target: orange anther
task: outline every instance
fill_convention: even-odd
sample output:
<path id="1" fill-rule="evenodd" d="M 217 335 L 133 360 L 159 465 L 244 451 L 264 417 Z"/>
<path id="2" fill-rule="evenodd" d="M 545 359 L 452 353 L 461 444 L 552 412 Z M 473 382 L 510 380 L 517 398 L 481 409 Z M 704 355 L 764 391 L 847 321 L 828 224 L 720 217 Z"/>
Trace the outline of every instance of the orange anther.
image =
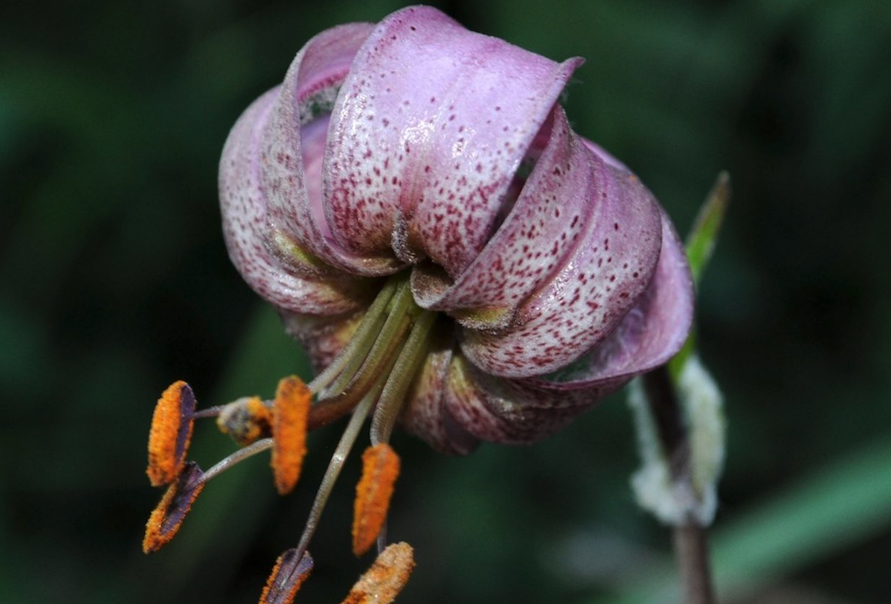
<path id="1" fill-rule="evenodd" d="M 313 560 L 308 551 L 298 560 L 296 549 L 289 549 L 279 556 L 263 590 L 258 604 L 290 604 L 302 584 L 308 577 L 313 567 Z"/>
<path id="2" fill-rule="evenodd" d="M 193 503 L 204 487 L 203 474 L 200 468 L 193 462 L 189 462 L 178 475 L 175 481 L 170 485 L 156 508 L 151 514 L 146 526 L 146 531 L 143 543 L 143 550 L 146 554 L 155 552 L 172 540 L 181 526 Z"/>
<path id="3" fill-rule="evenodd" d="M 390 604 L 405 586 L 415 565 L 412 547 L 405 542 L 388 545 L 377 558 L 371 568 L 365 573 L 353 587 L 342 604 Z"/>
<path id="4" fill-rule="evenodd" d="M 274 441 L 271 464 L 273 468 L 276 488 L 280 494 L 284 495 L 291 491 L 298 481 L 306 448 L 307 420 L 311 404 L 311 393 L 307 386 L 296 376 L 280 379 L 276 394 L 273 411 L 273 437 Z"/>
<path id="5" fill-rule="evenodd" d="M 273 414 L 271 410 L 267 407 L 259 397 L 244 397 L 224 406 L 217 419 L 217 425 L 221 432 L 228 435 L 237 443 L 242 446 L 248 446 L 260 438 L 268 436 L 271 432 Z"/>
<path id="6" fill-rule="evenodd" d="M 353 550 L 356 556 L 364 554 L 372 545 L 380 532 L 387 515 L 389 504 L 400 469 L 400 459 L 393 449 L 386 443 L 380 443 L 366 449 L 363 455 L 363 470 L 361 479 L 357 486 L 354 508 L 353 539 Z"/>
<path id="7" fill-rule="evenodd" d="M 148 464 L 147 473 L 153 486 L 163 486 L 173 482 L 183 467 L 194 423 L 192 417 L 195 407 L 195 397 L 190 387 L 183 381 L 177 381 L 166 389 L 156 404 L 151 425 L 148 448 Z"/>

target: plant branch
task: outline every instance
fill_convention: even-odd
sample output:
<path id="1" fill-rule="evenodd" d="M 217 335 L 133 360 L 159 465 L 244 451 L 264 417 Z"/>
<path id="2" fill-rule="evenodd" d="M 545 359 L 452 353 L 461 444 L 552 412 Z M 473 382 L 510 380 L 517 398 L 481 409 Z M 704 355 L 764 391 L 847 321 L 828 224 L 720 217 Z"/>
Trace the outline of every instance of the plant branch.
<path id="1" fill-rule="evenodd" d="M 669 466 L 672 482 L 683 491 L 695 493 L 692 475 L 690 442 L 684 415 L 666 366 L 662 366 L 643 376 L 643 383 L 661 444 Z M 706 529 L 697 522 L 691 513 L 685 520 L 673 527 L 673 539 L 675 552 L 681 575 L 687 604 L 717 604 L 712 577 Z"/>

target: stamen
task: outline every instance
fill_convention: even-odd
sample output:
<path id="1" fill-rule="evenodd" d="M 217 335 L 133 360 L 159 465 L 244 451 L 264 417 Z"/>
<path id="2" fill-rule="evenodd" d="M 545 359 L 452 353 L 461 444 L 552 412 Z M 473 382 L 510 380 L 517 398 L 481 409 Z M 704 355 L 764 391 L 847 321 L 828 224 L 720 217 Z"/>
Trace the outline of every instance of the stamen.
<path id="1" fill-rule="evenodd" d="M 193 393 L 184 382 L 178 382 L 166 390 L 155 411 L 149 449 L 149 475 L 154 484 L 172 484 L 149 519 L 144 545 L 146 553 L 159 549 L 174 536 L 198 494 L 209 480 L 255 454 L 272 448 L 272 466 L 277 490 L 283 495 L 295 487 L 306 450 L 306 431 L 353 412 L 329 463 L 297 547 L 282 554 L 272 572 L 261 597 L 260 604 L 289 604 L 313 566 L 307 549 L 345 461 L 372 409 L 377 405 L 372 423 L 371 438 L 373 445 L 363 454 L 363 476 L 357 488 L 353 531 L 354 551 L 360 556 L 378 539 L 379 559 L 349 595 L 347 602 L 364 602 L 366 597 L 380 598 L 379 602 L 390 602 L 405 583 L 414 565 L 410 548 L 406 543 L 384 548 L 387 511 L 401 463 L 388 442 L 408 389 L 425 355 L 427 340 L 437 315 L 419 308 L 414 302 L 410 286 L 404 274 L 392 277 L 384 286 L 343 351 L 309 386 L 294 376 L 280 380 L 274 401 L 264 401 L 257 397 L 244 397 L 231 403 L 196 412 Z M 185 465 L 185 454 L 195 418 L 216 417 L 219 429 L 243 446 L 204 473 L 193 461 Z"/>
<path id="2" fill-rule="evenodd" d="M 143 544 L 143 551 L 147 554 L 155 552 L 172 540 L 178 531 L 195 500 L 204 488 L 206 477 L 195 462 L 188 462 L 165 493 L 158 505 L 151 514 L 147 523 Z"/>
<path id="3" fill-rule="evenodd" d="M 264 438 L 246 447 L 239 449 L 214 465 L 209 470 L 204 473 L 203 481 L 206 482 L 242 461 L 249 458 L 258 453 L 272 448 L 274 444 L 273 438 Z"/>
<path id="4" fill-rule="evenodd" d="M 395 359 L 390 359 L 382 375 L 353 411 L 352 416 L 336 448 L 323 478 L 315 499 L 302 535 L 297 547 L 298 554 L 305 552 L 317 527 L 326 503 L 346 459 L 373 405 L 380 395 L 386 380 L 395 363 Z"/>
<path id="5" fill-rule="evenodd" d="M 329 390 L 331 394 L 336 395 L 362 389 L 376 380 L 379 374 L 377 370 L 386 362 L 387 354 L 392 352 L 396 347 L 401 345 L 404 332 L 410 325 L 409 311 L 413 309 L 412 296 L 408 282 L 398 283 L 397 290 L 392 299 L 388 311 L 388 316 L 367 356 L 359 362 L 353 363 L 357 366 L 353 372 L 343 372 L 331 386 Z M 330 398 L 330 395 L 322 398 Z"/>
<path id="6" fill-rule="evenodd" d="M 302 584 L 308 577 L 313 567 L 313 560 L 309 552 L 305 552 L 302 557 L 297 557 L 297 549 L 289 549 L 279 556 L 260 597 L 259 604 L 290 604 Z"/>
<path id="7" fill-rule="evenodd" d="M 193 415 L 196 403 L 194 393 L 185 381 L 177 381 L 166 389 L 157 403 L 153 415 L 149 438 L 147 474 L 153 486 L 163 486 L 173 482 L 184 467 L 186 454 L 193 430 Z"/>
<path id="8" fill-rule="evenodd" d="M 165 493 L 158 505 L 151 514 L 146 526 L 143 549 L 146 554 L 157 551 L 172 539 L 178 531 L 193 502 L 201 492 L 208 481 L 240 462 L 262 451 L 272 448 L 273 438 L 266 438 L 240 449 L 211 467 L 207 472 L 203 472 L 195 462 L 188 462 Z"/>
<path id="9" fill-rule="evenodd" d="M 240 446 L 247 446 L 265 436 L 269 436 L 272 432 L 272 425 L 273 413 L 258 396 L 253 397 L 243 397 L 227 405 L 223 406 L 218 415 L 216 423 L 220 431 L 229 436 Z"/>
<path id="10" fill-rule="evenodd" d="M 382 551 L 372 566 L 359 580 L 353 587 L 342 604 L 391 604 L 407 583 L 415 564 L 413 556 L 413 550 L 409 544 L 403 542 L 392 544 Z"/>
<path id="11" fill-rule="evenodd" d="M 353 551 L 356 556 L 364 554 L 373 545 L 383 526 L 400 468 L 400 459 L 393 449 L 386 443 L 380 443 L 366 449 L 363 455 L 363 470 L 361 479 L 356 488 L 356 497 L 354 507 L 354 520 L 352 532 L 353 540 Z"/>
<path id="12" fill-rule="evenodd" d="M 190 416 L 194 419 L 198 419 L 217 417 L 232 403 L 224 405 L 219 405 L 210 407 L 196 411 Z"/>
<path id="13" fill-rule="evenodd" d="M 271 461 L 277 491 L 282 495 L 289 493 L 298 481 L 306 448 L 307 421 L 311 403 L 311 391 L 296 375 L 280 380 L 277 389 L 273 410 L 273 434 L 274 444 Z"/>
<path id="14" fill-rule="evenodd" d="M 435 312 L 423 311 L 413 326 L 411 333 L 396 362 L 376 407 L 373 417 L 370 437 L 373 445 L 389 441 L 396 421 L 405 401 L 405 396 L 420 366 L 426 357 L 425 351 L 429 346 L 429 335 L 438 316 Z"/>
<path id="15" fill-rule="evenodd" d="M 345 372 L 338 377 L 328 390 L 334 394 L 328 398 L 321 397 L 310 411 L 309 428 L 313 429 L 340 418 L 356 405 L 374 384 L 379 380 L 381 375 L 389 375 L 389 370 L 383 370 L 395 357 L 411 324 L 411 314 L 417 313 L 417 307 L 413 304 L 411 292 L 407 282 L 398 284 L 398 290 L 393 299 L 393 306 L 372 348 L 356 373 L 351 376 Z"/>
<path id="16" fill-rule="evenodd" d="M 388 305 L 399 285 L 399 281 L 394 277 L 385 284 L 367 311 L 356 331 L 346 346 L 337 356 L 308 386 L 313 393 L 320 394 L 346 369 L 348 364 L 358 359 L 359 364 L 366 357 L 368 351 L 374 343 L 386 318 L 385 313 Z"/>

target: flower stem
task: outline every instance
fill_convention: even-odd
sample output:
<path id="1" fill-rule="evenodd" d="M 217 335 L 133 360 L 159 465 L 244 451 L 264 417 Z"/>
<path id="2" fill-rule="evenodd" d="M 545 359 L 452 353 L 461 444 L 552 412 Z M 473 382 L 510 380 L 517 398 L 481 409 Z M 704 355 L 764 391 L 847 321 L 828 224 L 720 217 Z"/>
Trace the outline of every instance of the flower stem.
<path id="1" fill-rule="evenodd" d="M 694 491 L 690 440 L 685 417 L 666 366 L 661 366 L 643 376 L 643 383 L 664 454 L 668 461 L 672 482 Z M 710 565 L 706 530 L 690 513 L 685 520 L 673 527 L 674 546 L 684 588 L 687 604 L 717 604 Z"/>
<path id="2" fill-rule="evenodd" d="M 685 597 L 688 604 L 713 604 L 717 602 L 712 581 L 708 541 L 705 529 L 694 522 L 684 525 L 673 527 L 673 539 L 675 552 L 682 576 Z"/>

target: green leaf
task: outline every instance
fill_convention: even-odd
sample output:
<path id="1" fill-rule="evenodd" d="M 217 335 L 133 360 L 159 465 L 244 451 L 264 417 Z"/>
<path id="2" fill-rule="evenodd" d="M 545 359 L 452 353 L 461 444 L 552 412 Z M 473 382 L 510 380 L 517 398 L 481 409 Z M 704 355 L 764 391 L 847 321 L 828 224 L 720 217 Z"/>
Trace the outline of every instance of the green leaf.
<path id="1" fill-rule="evenodd" d="M 726 171 L 722 171 L 719 175 L 701 207 L 688 236 L 686 244 L 686 251 L 694 283 L 697 288 L 714 250 L 730 198 L 730 177 Z M 696 334 L 694 326 L 682 348 L 669 363 L 669 371 L 676 384 L 687 361 L 696 349 Z"/>
<path id="2" fill-rule="evenodd" d="M 699 212 L 686 242 L 686 249 L 694 282 L 698 286 L 702 275 L 712 255 L 730 198 L 730 181 L 729 174 L 725 171 L 720 173 Z"/>

